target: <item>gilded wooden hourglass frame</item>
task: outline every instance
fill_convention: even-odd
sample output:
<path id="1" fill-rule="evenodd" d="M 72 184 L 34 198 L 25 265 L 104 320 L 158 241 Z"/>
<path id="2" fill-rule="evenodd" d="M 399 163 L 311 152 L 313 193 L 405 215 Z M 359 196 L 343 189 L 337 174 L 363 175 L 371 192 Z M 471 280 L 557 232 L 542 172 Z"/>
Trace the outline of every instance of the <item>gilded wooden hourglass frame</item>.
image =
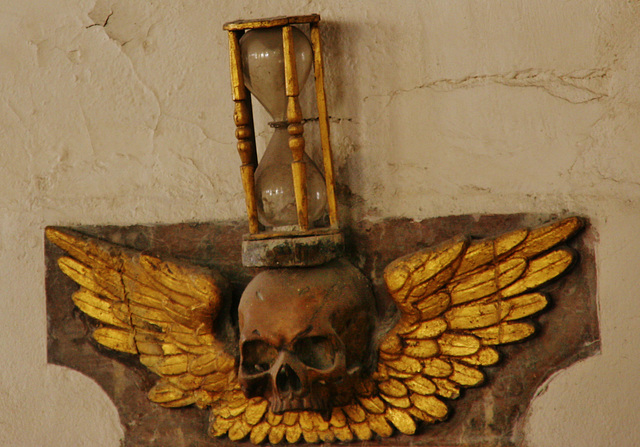
<path id="1" fill-rule="evenodd" d="M 237 147 L 241 160 L 241 174 L 249 223 L 249 234 L 245 236 L 243 248 L 245 265 L 268 266 L 284 266 L 280 261 L 273 261 L 272 253 L 275 246 L 281 251 L 283 240 L 288 252 L 304 253 L 291 262 L 291 256 L 281 257 L 296 265 L 313 265 L 325 262 L 335 256 L 342 244 L 335 191 L 335 182 L 325 88 L 320 32 L 319 27 L 320 15 L 309 15 L 231 22 L 223 25 L 229 36 L 230 63 L 233 99 L 235 104 L 234 119 L 236 126 Z M 295 229 L 288 231 L 265 229 L 258 219 L 258 198 L 255 180 L 255 174 L 258 163 L 251 99 L 251 94 L 246 86 L 243 71 L 240 40 L 246 31 L 269 28 L 281 28 L 284 58 L 285 93 L 287 98 L 286 126 L 289 135 L 288 145 L 293 157 L 291 168 L 297 214 L 297 224 Z M 308 25 L 312 48 L 316 96 L 329 221 L 328 226 L 313 228 L 309 218 L 309 206 L 307 192 L 307 165 L 304 158 L 305 140 L 303 133 L 303 117 L 299 100 L 300 89 L 292 29 L 294 25 Z M 324 254 L 317 258 L 318 251 Z M 315 247 L 308 251 L 309 246 Z"/>

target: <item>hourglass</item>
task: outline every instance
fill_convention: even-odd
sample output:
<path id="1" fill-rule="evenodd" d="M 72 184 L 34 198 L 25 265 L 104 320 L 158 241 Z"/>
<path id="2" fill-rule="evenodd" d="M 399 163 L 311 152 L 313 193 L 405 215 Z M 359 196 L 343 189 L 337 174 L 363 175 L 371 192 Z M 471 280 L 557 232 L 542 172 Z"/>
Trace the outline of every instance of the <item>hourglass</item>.
<path id="1" fill-rule="evenodd" d="M 322 263 L 336 256 L 342 243 L 342 236 L 339 229 L 323 74 L 319 24 L 320 16 L 314 15 L 230 22 L 223 26 L 229 33 L 232 87 L 235 106 L 234 117 L 239 154 L 242 162 L 241 171 L 246 200 L 250 233 L 243 241 L 243 263 L 254 266 L 309 265 Z M 305 152 L 304 121 L 298 97 L 313 67 L 314 72 L 324 174 Z M 258 164 L 251 101 L 251 93 L 272 117 L 273 134 Z M 309 25 L 311 40 L 298 28 L 292 25 Z M 328 226 L 325 218 L 328 214 Z"/>
<path id="2" fill-rule="evenodd" d="M 289 146 L 290 132 L 287 119 L 288 99 L 286 92 L 283 33 L 279 28 L 252 29 L 242 36 L 240 44 L 245 85 L 264 107 L 274 120 L 271 125 L 275 130 L 255 173 L 255 178 L 259 221 L 266 227 L 277 228 L 298 223 L 298 218 L 291 165 L 294 161 L 292 151 Z M 308 221 L 310 225 L 324 216 L 326 208 L 326 190 L 324 178 L 315 164 L 305 152 L 303 152 L 304 165 L 299 163 L 293 166 L 305 166 L 307 194 Z M 304 85 L 311 69 L 313 55 L 310 40 L 297 28 L 291 26 L 290 31 L 295 51 L 296 81 L 299 88 Z M 301 125 L 295 133 L 302 131 Z"/>

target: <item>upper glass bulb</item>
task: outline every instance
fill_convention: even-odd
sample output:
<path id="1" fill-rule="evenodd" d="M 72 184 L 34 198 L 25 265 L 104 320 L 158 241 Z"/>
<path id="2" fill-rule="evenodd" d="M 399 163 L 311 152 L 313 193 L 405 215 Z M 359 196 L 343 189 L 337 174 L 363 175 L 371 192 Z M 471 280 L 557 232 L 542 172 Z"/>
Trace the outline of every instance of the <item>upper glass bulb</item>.
<path id="1" fill-rule="evenodd" d="M 286 121 L 287 100 L 285 89 L 284 57 L 282 32 L 280 28 L 268 28 L 251 30 L 245 33 L 240 40 L 243 70 L 245 85 L 270 114 L 275 121 Z M 300 89 L 304 85 L 310 73 L 313 59 L 312 47 L 306 35 L 296 28 L 292 27 L 293 42 L 296 55 L 296 66 Z"/>

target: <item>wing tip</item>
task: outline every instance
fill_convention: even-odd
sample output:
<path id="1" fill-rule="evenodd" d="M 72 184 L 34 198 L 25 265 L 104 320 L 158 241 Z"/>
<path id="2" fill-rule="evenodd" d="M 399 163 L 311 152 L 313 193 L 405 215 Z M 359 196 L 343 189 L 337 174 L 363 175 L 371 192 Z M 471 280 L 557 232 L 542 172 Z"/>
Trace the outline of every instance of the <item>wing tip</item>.
<path id="1" fill-rule="evenodd" d="M 586 226 L 589 220 L 585 217 L 575 215 L 552 221 L 533 230 L 534 231 L 538 230 L 558 233 L 558 239 L 556 240 L 554 245 L 556 245 L 566 241 L 571 238 Z"/>
<path id="2" fill-rule="evenodd" d="M 585 217 L 579 216 L 571 216 L 561 220 L 560 225 L 566 227 L 568 233 L 567 238 L 571 237 L 579 231 L 587 226 L 589 220 Z"/>
<path id="3" fill-rule="evenodd" d="M 46 239 L 57 246 L 62 248 L 62 244 L 64 244 L 65 240 L 69 238 L 70 234 L 63 230 L 59 227 L 53 226 L 46 226 L 45 229 L 45 235 Z"/>
<path id="4" fill-rule="evenodd" d="M 130 354 L 139 354 L 139 353 L 135 344 L 134 335 L 132 331 L 125 329 L 121 329 L 110 327 L 100 327 L 93 332 L 93 337 L 96 342 L 110 349 Z"/>

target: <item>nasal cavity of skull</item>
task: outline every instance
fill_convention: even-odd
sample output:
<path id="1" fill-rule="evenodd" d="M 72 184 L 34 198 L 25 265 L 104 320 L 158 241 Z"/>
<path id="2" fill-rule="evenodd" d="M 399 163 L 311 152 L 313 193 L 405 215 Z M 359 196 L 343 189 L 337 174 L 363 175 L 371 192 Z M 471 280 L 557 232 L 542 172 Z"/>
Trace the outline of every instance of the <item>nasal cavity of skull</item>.
<path id="1" fill-rule="evenodd" d="M 286 393 L 292 391 L 296 392 L 301 390 L 302 386 L 301 380 L 291 367 L 285 363 L 280 369 L 276 377 L 276 385 L 278 390 L 282 393 Z"/>
<path id="2" fill-rule="evenodd" d="M 335 361 L 335 351 L 333 344 L 329 338 L 321 336 L 312 336 L 300 339 L 295 342 L 293 349 L 296 356 L 308 367 L 319 370 L 326 370 L 332 367 Z"/>
<path id="3" fill-rule="evenodd" d="M 246 374 L 258 374 L 270 370 L 278 355 L 278 351 L 272 346 L 260 340 L 252 340 L 244 343 L 242 347 L 242 368 Z"/>

